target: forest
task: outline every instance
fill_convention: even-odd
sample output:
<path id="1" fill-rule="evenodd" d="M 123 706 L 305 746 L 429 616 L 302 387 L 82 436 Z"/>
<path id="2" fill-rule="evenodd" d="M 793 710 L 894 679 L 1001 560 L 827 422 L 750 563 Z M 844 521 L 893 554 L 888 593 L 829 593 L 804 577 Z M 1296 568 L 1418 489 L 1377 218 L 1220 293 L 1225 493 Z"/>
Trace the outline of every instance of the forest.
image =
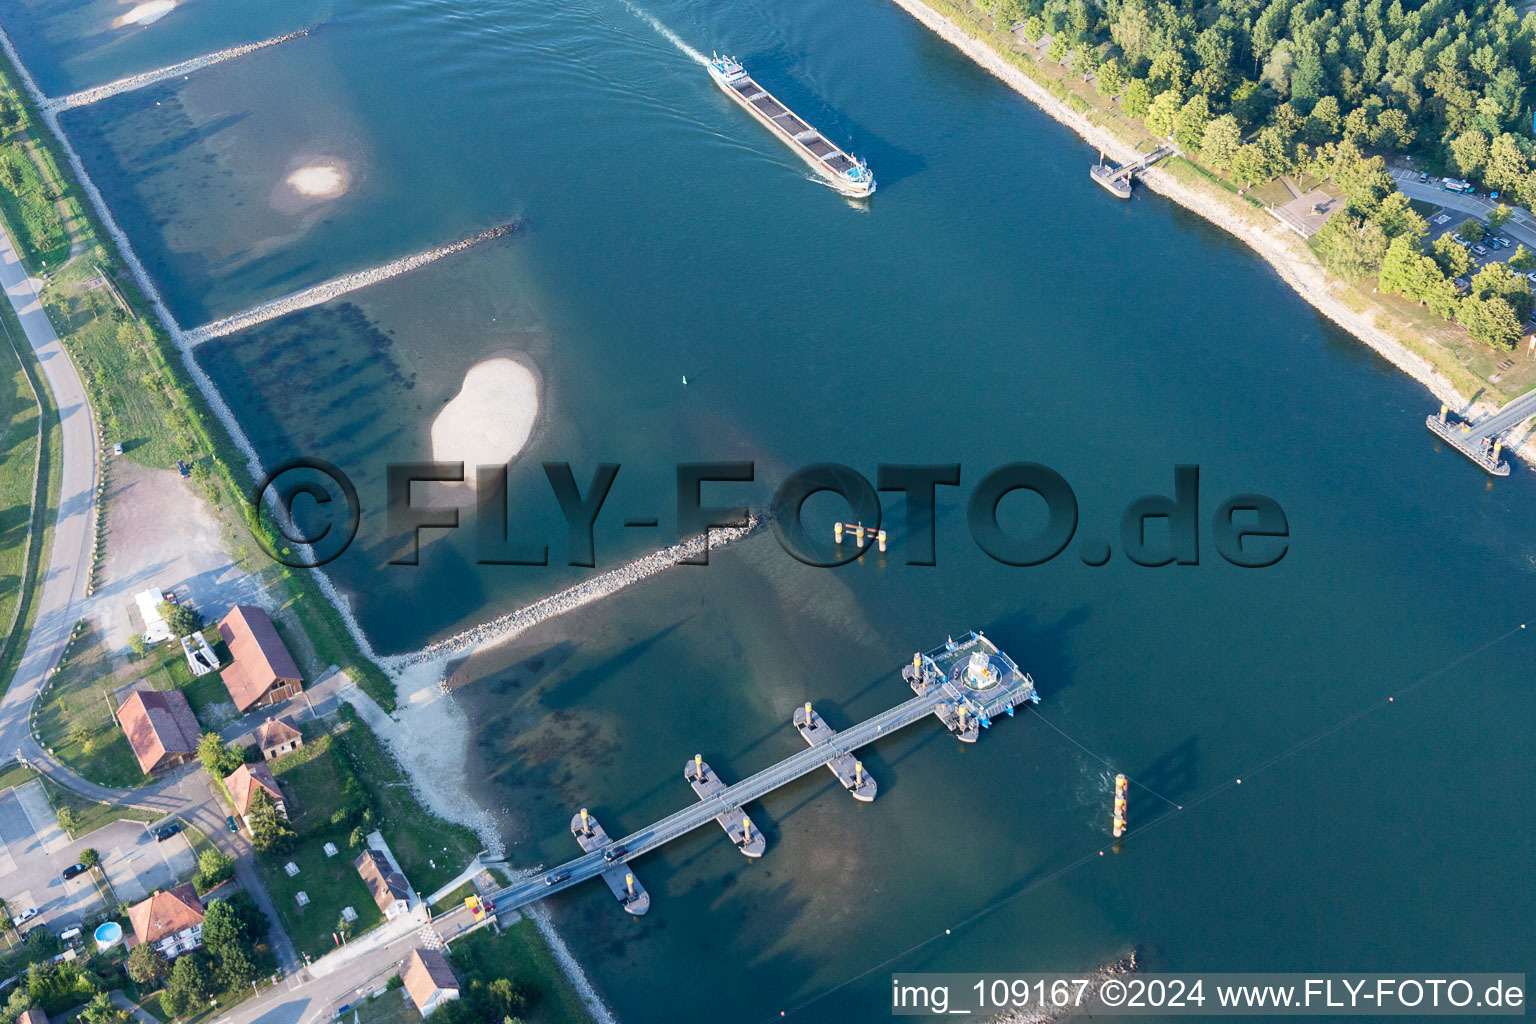
<path id="1" fill-rule="evenodd" d="M 1426 250 L 1427 224 L 1395 189 L 1380 152 L 1408 154 L 1419 168 L 1470 179 L 1528 209 L 1536 204 L 1536 140 L 1526 86 L 1536 68 L 1536 12 L 1523 15 L 1503 0 L 1433 0 L 1411 7 L 1398 0 L 1215 0 L 1206 4 L 1183 0 L 976 0 L 1002 26 L 1017 26 L 1032 41 L 1050 38 L 1044 57 L 1069 68 L 1158 136 L 1171 137 L 1189 158 L 1247 188 L 1283 174 L 1308 173 L 1333 179 L 1345 193 L 1346 206 L 1313 240 L 1313 247 L 1330 271 L 1351 280 L 1379 272 L 1382 290 L 1400 293 L 1461 324 L 1477 339 L 1500 348 L 1512 348 L 1531 309 L 1528 281 L 1507 267 L 1487 268 L 1468 280 L 1469 257 L 1451 241 Z"/>

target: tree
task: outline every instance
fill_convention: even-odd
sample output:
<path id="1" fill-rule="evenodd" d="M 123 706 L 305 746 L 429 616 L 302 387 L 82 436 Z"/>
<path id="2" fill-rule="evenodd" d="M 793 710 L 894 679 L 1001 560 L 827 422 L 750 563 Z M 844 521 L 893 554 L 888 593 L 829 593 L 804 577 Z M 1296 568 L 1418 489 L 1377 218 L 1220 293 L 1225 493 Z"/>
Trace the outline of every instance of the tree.
<path id="1" fill-rule="evenodd" d="M 73 834 L 79 826 L 78 815 L 73 809 L 67 806 L 60 806 L 56 813 L 56 819 L 59 826 L 67 833 Z"/>
<path id="2" fill-rule="evenodd" d="M 86 847 L 81 850 L 79 854 L 79 863 L 89 870 L 96 868 L 100 862 L 100 858 L 99 851 L 93 847 Z"/>
<path id="3" fill-rule="evenodd" d="M 1210 120 L 1209 100 L 1202 94 L 1196 94 L 1180 108 L 1173 124 L 1172 135 L 1175 142 L 1185 152 L 1197 152 L 1203 143 L 1206 126 Z"/>
<path id="4" fill-rule="evenodd" d="M 142 635 L 138 634 L 132 634 L 129 639 L 129 646 L 134 655 L 138 657 L 143 657 L 149 652 L 149 645 Z"/>
<path id="5" fill-rule="evenodd" d="M 1202 159 L 1218 171 L 1227 171 L 1232 165 L 1233 159 L 1241 144 L 1241 130 L 1235 117 L 1230 113 L 1219 116 L 1208 123 L 1203 136 L 1200 151 Z"/>
<path id="6" fill-rule="evenodd" d="M 1482 222 L 1474 218 L 1470 218 L 1457 227 L 1456 232 L 1464 241 L 1474 244 L 1483 240 L 1486 236 L 1486 229 Z"/>
<path id="7" fill-rule="evenodd" d="M 184 637 L 200 629 L 202 624 L 202 616 L 190 608 L 164 600 L 158 607 L 158 611 L 165 621 L 173 636 Z"/>
<path id="8" fill-rule="evenodd" d="M 17 986 L 10 994 L 6 1002 L 4 1013 L 5 1018 L 13 1021 L 33 1005 L 33 1000 L 26 986 Z"/>
<path id="9" fill-rule="evenodd" d="M 1113 96 L 1118 94 L 1125 85 L 1125 76 L 1122 63 L 1119 58 L 1112 58 L 1100 64 L 1096 73 L 1096 90 L 1103 96 Z"/>
<path id="10" fill-rule="evenodd" d="M 1264 154 L 1255 144 L 1244 144 L 1237 149 L 1232 158 L 1231 174 L 1233 179 L 1246 187 L 1268 180 L 1273 176 L 1269 173 L 1267 161 Z"/>
<path id="11" fill-rule="evenodd" d="M 1153 98 L 1145 115 L 1144 122 L 1149 132 L 1158 137 L 1166 137 L 1172 134 L 1175 121 L 1182 105 L 1179 96 L 1173 89 L 1158 94 Z"/>
<path id="12" fill-rule="evenodd" d="M 1474 339 L 1496 349 L 1511 351 L 1521 338 L 1520 321 L 1505 300 L 1499 297 L 1479 298 L 1475 296 L 1466 296 L 1458 307 L 1457 319 Z"/>
<path id="13" fill-rule="evenodd" d="M 1428 223 L 1411 207 L 1409 198 L 1398 190 L 1388 194 L 1381 202 L 1371 219 L 1381 226 L 1389 239 L 1407 237 L 1411 239 L 1415 250 L 1420 250 L 1428 234 Z"/>
<path id="14" fill-rule="evenodd" d="M 86 1007 L 79 1017 L 80 1024 L 126 1024 L 132 1019 L 130 1014 L 116 1006 L 106 992 L 99 992 Z"/>
<path id="15" fill-rule="evenodd" d="M 227 855 L 214 847 L 200 852 L 198 863 L 197 889 L 203 892 L 209 891 L 231 878 L 234 872 L 234 861 Z"/>
<path id="16" fill-rule="evenodd" d="M 1507 224 L 1513 215 L 1513 210 L 1508 206 L 1501 203 L 1487 214 L 1487 227 L 1492 230 L 1499 230 Z"/>
<path id="17" fill-rule="evenodd" d="M 203 958 L 198 953 L 187 953 L 177 958 L 171 969 L 161 996 L 161 1007 L 173 1017 L 189 1016 L 194 1011 L 204 1009 L 211 994 L 211 981 L 202 962 Z"/>
<path id="18" fill-rule="evenodd" d="M 130 978 L 141 986 L 148 986 L 153 984 L 166 974 L 166 962 L 158 950 L 151 944 L 141 943 L 130 952 L 126 960 L 126 969 Z"/>
<path id="19" fill-rule="evenodd" d="M 212 775 L 221 780 L 236 770 L 243 762 L 242 756 L 229 748 L 217 733 L 207 732 L 201 738 L 198 745 L 198 756 L 205 769 Z"/>
<path id="20" fill-rule="evenodd" d="M 1330 94 L 1320 97 L 1307 117 L 1304 132 L 1307 141 L 1314 146 L 1333 140 L 1339 136 L 1342 125 L 1342 115 L 1338 99 Z"/>
<path id="21" fill-rule="evenodd" d="M 1486 185 L 1502 191 L 1518 190 L 1531 170 L 1528 148 L 1530 144 L 1520 137 L 1507 133 L 1496 138 L 1490 146 L 1488 161 L 1483 175 Z"/>
<path id="22" fill-rule="evenodd" d="M 247 816 L 252 835 L 253 845 L 260 852 L 282 852 L 289 849 L 296 836 L 289 824 L 277 811 L 275 804 L 265 790 L 255 787 L 250 802 Z"/>
<path id="23" fill-rule="evenodd" d="M 1133 79 L 1125 87 L 1121 96 L 1122 107 L 1127 116 L 1135 118 L 1141 118 L 1145 116 L 1151 101 L 1151 93 L 1145 81 L 1141 79 Z"/>
<path id="24" fill-rule="evenodd" d="M 1283 39 L 1276 46 L 1265 63 L 1260 82 L 1267 85 L 1278 95 L 1283 98 L 1288 98 L 1291 93 L 1291 79 L 1295 62 L 1289 41 Z"/>
<path id="25" fill-rule="evenodd" d="M 1524 273 L 1536 271 L 1536 254 L 1534 254 L 1522 244 L 1517 246 L 1513 255 L 1509 258 L 1508 263 L 1511 268 Z"/>
<path id="26" fill-rule="evenodd" d="M 1262 121 L 1268 108 L 1268 101 L 1261 86 L 1256 81 L 1244 80 L 1233 90 L 1229 104 L 1230 111 L 1244 127 L 1250 127 Z"/>
<path id="27" fill-rule="evenodd" d="M 1471 255 L 1465 247 L 1455 242 L 1451 234 L 1445 234 L 1436 239 L 1431 249 L 1432 257 L 1446 275 L 1453 279 L 1467 276 L 1472 271 L 1473 263 Z"/>
<path id="28" fill-rule="evenodd" d="M 212 901 L 205 909 L 203 928 L 203 943 L 210 953 L 220 957 L 227 949 L 237 948 L 252 950 L 257 940 L 266 930 L 268 922 L 249 894 L 242 891 L 225 898 Z"/>
<path id="29" fill-rule="evenodd" d="M 1487 163 L 1489 152 L 1489 139 L 1482 131 L 1470 129 L 1454 137 L 1449 144 L 1452 164 L 1461 175 L 1469 177 L 1477 175 Z"/>
<path id="30" fill-rule="evenodd" d="M 87 755 L 92 753 L 94 746 L 95 733 L 86 722 L 77 722 L 68 730 L 67 739 L 71 744 L 79 747 Z"/>
<path id="31" fill-rule="evenodd" d="M 1395 183 L 1380 157 L 1365 158 L 1356 145 L 1347 141 L 1335 146 L 1331 172 L 1335 181 L 1343 191 L 1349 210 L 1359 216 L 1368 216 L 1375 212 L 1382 199 L 1395 190 Z"/>
<path id="32" fill-rule="evenodd" d="M 1386 254 L 1388 243 L 1386 236 L 1378 224 L 1365 220 L 1357 220 L 1341 213 L 1329 219 L 1312 239 L 1312 245 L 1330 272 L 1349 280 L 1357 280 L 1376 269 Z"/>
<path id="33" fill-rule="evenodd" d="M 1374 144 L 1381 147 L 1394 147 L 1405 150 L 1412 142 L 1416 134 L 1409 124 L 1408 115 L 1402 111 L 1394 108 L 1381 111 L 1377 118 L 1372 134 Z"/>
<path id="34" fill-rule="evenodd" d="M 1521 274 L 1514 271 L 1506 264 L 1495 262 L 1487 265 L 1472 278 L 1470 296 L 1482 299 L 1493 297 L 1502 298 L 1508 305 L 1520 323 L 1529 317 L 1536 305 L 1528 280 Z"/>
<path id="35" fill-rule="evenodd" d="M 218 960 L 217 973 L 219 980 L 226 989 L 249 985 L 258 973 L 250 952 L 241 947 L 233 947 L 224 951 Z"/>

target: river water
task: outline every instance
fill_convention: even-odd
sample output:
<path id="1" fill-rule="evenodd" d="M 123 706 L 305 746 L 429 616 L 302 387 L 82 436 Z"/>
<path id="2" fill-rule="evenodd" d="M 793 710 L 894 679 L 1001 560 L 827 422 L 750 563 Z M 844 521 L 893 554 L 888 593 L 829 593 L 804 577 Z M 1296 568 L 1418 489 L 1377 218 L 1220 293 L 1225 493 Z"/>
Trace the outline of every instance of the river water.
<path id="1" fill-rule="evenodd" d="M 46 90 L 65 92 L 243 41 L 310 27 L 305 38 L 64 115 L 63 123 L 182 324 L 189 326 L 514 219 L 518 233 L 330 304 L 204 345 L 197 351 L 265 458 L 325 457 L 357 480 L 366 511 L 359 542 L 330 568 L 378 648 L 404 652 L 579 580 L 540 462 L 570 461 L 583 487 L 598 461 L 623 465 L 596 532 L 600 568 L 672 541 L 676 462 L 753 459 L 757 483 L 708 485 L 708 503 L 763 502 L 792 467 L 835 460 L 874 478 L 879 462 L 960 462 L 962 486 L 940 489 L 936 567 L 909 567 L 900 496 L 885 496 L 892 552 L 832 571 L 800 566 L 767 535 L 658 577 L 456 666 L 450 682 L 474 724 L 471 788 L 499 815 L 517 862 L 555 864 L 576 852 L 565 822 L 585 805 L 615 834 L 634 830 L 693 799 L 680 770 L 694 752 L 741 778 L 798 748 L 788 717 L 807 698 L 837 727 L 901 701 L 900 664 L 954 632 L 982 628 L 1036 677 L 1045 718 L 1002 719 L 971 748 L 922 723 L 865 751 L 881 798 L 858 806 L 817 774 L 753 807 L 770 852 L 747 864 L 712 827 L 636 863 L 654 909 L 633 921 L 596 885 L 553 899 L 556 920 L 623 1021 L 881 1019 L 893 970 L 1082 970 L 1136 947 L 1154 970 L 1525 970 L 1532 965 L 1531 702 L 1536 600 L 1536 487 L 1524 466 L 1496 483 L 1426 434 L 1429 395 L 1320 318 L 1242 245 L 1153 195 L 1116 203 L 1087 179 L 1093 152 L 884 0 L 539 3 L 505 0 L 239 4 L 194 0 L 142 30 L 109 30 L 122 5 L 0 2 L 0 14 Z M 524 357 L 541 375 L 541 420 L 511 475 L 513 535 L 550 545 L 552 567 L 478 567 L 469 529 L 425 542 L 420 567 L 385 566 L 401 547 L 382 519 L 385 462 L 428 458 L 428 424 L 472 364 L 500 352 Z M 1077 539 L 1050 564 L 1022 569 L 993 562 L 969 539 L 965 501 L 988 470 L 1013 461 L 1043 462 L 1070 480 L 1082 513 Z M 867 205 L 837 197 L 724 96 L 659 25 L 696 50 L 731 52 L 807 120 L 870 162 L 881 188 Z M 1175 465 L 1200 465 L 1200 565 L 1141 568 L 1120 552 L 1119 512 L 1142 494 L 1172 494 Z M 1289 517 L 1290 551 L 1272 568 L 1240 570 L 1218 557 L 1208 524 L 1220 501 L 1246 491 L 1270 496 Z M 352 185 L 341 199 L 294 205 L 279 187 L 289 170 L 316 159 L 345 163 Z M 1132 824 L 1168 817 L 1105 857 L 1112 769 L 1132 775 Z M 1042 510 L 1015 495 L 999 511 L 1012 531 L 1038 528 Z M 841 510 L 824 494 L 806 505 L 817 538 Z M 1101 537 L 1115 549 L 1107 566 L 1089 568 L 1078 548 Z"/>

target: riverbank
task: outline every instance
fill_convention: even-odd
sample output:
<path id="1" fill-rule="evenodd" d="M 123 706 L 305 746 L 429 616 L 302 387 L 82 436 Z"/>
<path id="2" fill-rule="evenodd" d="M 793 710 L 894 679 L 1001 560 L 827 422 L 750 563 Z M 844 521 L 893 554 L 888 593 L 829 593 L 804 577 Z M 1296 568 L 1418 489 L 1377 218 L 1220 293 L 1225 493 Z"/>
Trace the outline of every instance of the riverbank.
<path id="1" fill-rule="evenodd" d="M 26 114 L 25 127 L 46 129 L 32 133 L 46 150 L 58 149 L 68 167 L 61 176 L 67 195 L 77 188 L 85 195 L 96 218 L 88 218 L 89 249 L 96 248 L 105 267 L 126 266 L 128 280 L 116 280 L 147 341 L 133 350 L 151 362 L 150 375 L 179 415 L 162 414 L 159 421 L 183 425 L 188 446 L 202 452 L 192 458 L 210 502 L 230 532 L 246 543 L 225 500 L 250 492 L 251 480 L 261 473 L 261 461 L 216 387 L 191 357 L 189 337 L 177 324 L 96 185 L 4 31 L 0 29 L 0 46 L 6 59 L 0 66 L 6 87 L 19 80 L 15 94 Z M 310 578 L 276 566 L 269 582 L 284 589 L 304 625 L 304 634 L 322 660 L 350 667 L 378 716 L 368 725 L 391 753 L 427 810 L 451 823 L 466 825 L 485 838 L 488 814 L 459 790 L 454 800 L 433 779 L 463 777 L 465 750 L 448 745 L 445 749 L 458 752 L 457 771 L 440 774 L 445 761 L 438 756 L 424 760 L 419 745 L 399 743 L 401 715 L 389 715 L 398 706 L 397 693 L 371 646 L 328 578 L 318 572 Z M 574 957 L 555 955 L 571 986 L 587 997 L 595 1018 L 605 1020 L 606 1011 Z M 514 226 L 503 223 L 429 254 L 408 257 L 405 263 L 452 253 L 509 233 Z M 118 387 L 94 398 L 111 405 L 118 390 L 144 387 L 145 373 L 115 376 Z M 565 950 L 548 921 L 539 927 L 553 949 Z M 461 727 L 450 701 L 436 709 L 439 717 Z M 243 521 L 252 533 L 262 525 L 248 516 Z"/>
<path id="2" fill-rule="evenodd" d="M 1497 403 L 1463 394 L 1438 368 L 1381 325 L 1392 322 L 1389 311 L 1369 303 L 1357 310 L 1346 298 L 1343 285 L 1330 280 L 1320 262 L 1299 238 L 1271 218 L 1239 203 L 1214 185 L 1185 182 L 1164 166 L 1154 166 L 1139 177 L 1149 188 L 1242 240 L 1272 267 L 1279 277 L 1318 311 L 1428 389 L 1440 401 L 1468 416 L 1493 411 Z M 892 0 L 903 10 L 1062 124 L 1118 162 L 1131 162 L 1140 156 L 1135 147 L 1108 128 L 1075 109 L 1005 57 L 996 48 L 922 0 Z M 1536 466 L 1536 439 L 1536 435 L 1506 449 Z M 1432 403 L 1426 403 L 1425 415 L 1435 412 Z"/>

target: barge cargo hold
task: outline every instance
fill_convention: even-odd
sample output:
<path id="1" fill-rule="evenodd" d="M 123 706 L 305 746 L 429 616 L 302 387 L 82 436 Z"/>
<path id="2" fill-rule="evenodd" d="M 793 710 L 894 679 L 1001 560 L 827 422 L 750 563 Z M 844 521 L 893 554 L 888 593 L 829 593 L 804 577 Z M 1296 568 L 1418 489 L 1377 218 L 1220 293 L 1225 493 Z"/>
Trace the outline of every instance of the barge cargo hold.
<path id="1" fill-rule="evenodd" d="M 767 127 L 819 174 L 846 196 L 867 197 L 876 190 L 875 177 L 865 163 L 847 154 L 798 117 L 747 74 L 739 62 L 732 58 L 714 55 L 707 65 L 710 75 L 723 91 Z"/>

